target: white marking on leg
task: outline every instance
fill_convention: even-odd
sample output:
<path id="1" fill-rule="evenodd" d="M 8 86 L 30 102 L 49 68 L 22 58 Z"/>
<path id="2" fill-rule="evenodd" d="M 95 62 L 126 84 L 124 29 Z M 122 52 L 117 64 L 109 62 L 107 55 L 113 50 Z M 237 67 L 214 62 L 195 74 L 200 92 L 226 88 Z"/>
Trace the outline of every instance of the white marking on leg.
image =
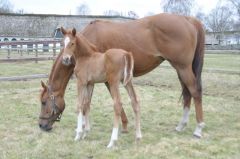
<path id="1" fill-rule="evenodd" d="M 176 131 L 180 131 L 179 132 L 183 130 L 186 126 L 188 122 L 189 118 L 189 108 L 188 107 L 184 107 L 182 119 L 181 120 L 176 128 Z"/>
<path id="2" fill-rule="evenodd" d="M 124 56 L 125 65 L 124 70 L 124 77 L 123 84 L 126 85 L 127 83 L 126 84 L 127 80 L 126 82 L 127 74 L 127 68 L 128 62 L 126 58 L 126 56 Z"/>
<path id="3" fill-rule="evenodd" d="M 202 130 L 205 126 L 205 124 L 206 123 L 202 122 L 198 124 L 197 125 L 197 126 L 195 130 L 193 135 L 199 138 L 203 137 L 202 136 Z"/>
<path id="4" fill-rule="evenodd" d="M 118 128 L 113 128 L 112 132 L 111 139 L 107 147 L 108 148 L 110 148 L 114 146 L 114 141 L 118 140 Z"/>
<path id="5" fill-rule="evenodd" d="M 136 137 L 137 139 L 141 139 L 142 138 L 142 134 L 140 129 L 140 125 L 139 127 L 136 131 Z"/>
<path id="6" fill-rule="evenodd" d="M 83 126 L 83 116 L 81 111 L 78 116 L 78 120 L 76 132 L 75 141 L 80 139 L 81 136 L 83 131 L 82 124 Z"/>
<path id="7" fill-rule="evenodd" d="M 66 37 L 64 41 L 64 47 L 66 48 L 70 41 L 70 38 L 68 37 Z"/>
<path id="8" fill-rule="evenodd" d="M 132 55 L 131 58 L 131 63 L 130 74 L 130 78 L 134 77 L 133 76 L 133 71 L 134 63 Z"/>

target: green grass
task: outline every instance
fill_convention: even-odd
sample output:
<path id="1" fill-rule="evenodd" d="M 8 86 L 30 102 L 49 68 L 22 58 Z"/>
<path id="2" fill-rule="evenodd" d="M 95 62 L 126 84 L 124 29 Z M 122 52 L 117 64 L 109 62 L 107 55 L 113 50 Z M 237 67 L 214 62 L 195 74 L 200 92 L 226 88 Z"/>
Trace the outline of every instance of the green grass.
<path id="1" fill-rule="evenodd" d="M 206 54 L 205 57 L 204 68 L 213 68 L 231 71 L 236 71 L 240 72 L 240 55 L 238 54 Z"/>
<path id="2" fill-rule="evenodd" d="M 27 62 L 7 63 L 0 63 L 0 76 L 15 76 L 22 75 L 39 74 L 46 73 L 44 74 L 49 74 L 51 70 L 51 67 L 53 63 L 52 61 L 40 61 L 36 64 L 33 60 L 32 62 Z M 212 69 L 223 70 L 230 71 L 234 71 L 240 73 L 240 55 L 232 54 L 206 54 L 205 57 L 204 68 L 205 70 Z M 167 61 L 165 61 L 163 65 L 169 65 Z"/>
<path id="3" fill-rule="evenodd" d="M 49 74 L 51 70 L 52 64 L 53 66 L 53 61 L 40 61 L 37 63 L 36 64 L 33 60 L 32 62 L 25 62 L 7 63 L 0 63 L 0 77 L 3 76 L 19 76 L 23 75 L 40 74 Z"/>
<path id="4" fill-rule="evenodd" d="M 100 84 L 96 85 L 93 96 L 90 115 L 91 119 L 91 131 L 84 141 L 74 142 L 74 138 L 77 119 L 76 108 L 76 80 L 71 80 L 67 88 L 65 100 L 67 105 L 60 123 L 56 123 L 53 129 L 50 133 L 42 132 L 38 127 L 38 117 L 40 109 L 39 95 L 40 85 L 40 79 L 36 80 L 15 82 L 1 82 L 0 93 L 0 158 L 6 159 L 17 158 L 92 158 L 100 159 L 111 158 L 135 158 L 139 159 L 160 158 L 180 158 L 184 159 L 189 158 L 201 158 L 234 159 L 240 158 L 240 118 L 239 114 L 240 110 L 240 76 L 215 73 L 203 72 L 203 87 L 204 91 L 203 102 L 206 126 L 203 133 L 203 139 L 200 140 L 193 138 L 192 134 L 196 126 L 195 117 L 194 106 L 192 106 L 190 117 L 190 123 L 183 133 L 175 133 L 174 129 L 182 114 L 181 102 L 179 102 L 180 93 L 180 85 L 178 81 L 176 73 L 173 69 L 165 69 L 160 66 L 149 74 L 134 79 L 135 87 L 141 103 L 141 117 L 143 138 L 140 145 L 136 145 L 134 139 L 134 117 L 128 97 L 125 90 L 121 87 L 121 91 L 124 107 L 129 120 L 129 134 L 120 134 L 117 148 L 109 151 L 106 147 L 111 136 L 113 113 L 112 100 L 104 85 Z M 38 72 L 36 66 L 41 71 L 49 74 L 52 62 L 42 62 L 46 65 L 40 65 L 32 63 L 23 63 L 23 65 L 29 64 L 32 70 Z M 211 68 L 217 66 L 216 62 L 218 57 L 212 62 L 207 55 L 205 60 Z M 15 68 L 17 74 L 21 69 L 20 65 L 14 68 L 13 64 L 5 69 Z M 232 64 L 226 63 L 220 63 L 227 67 Z M 240 62 L 238 58 L 233 58 L 236 62 Z M 2 73 L 2 63 L 0 67 Z M 235 65 L 232 69 L 237 69 Z"/>

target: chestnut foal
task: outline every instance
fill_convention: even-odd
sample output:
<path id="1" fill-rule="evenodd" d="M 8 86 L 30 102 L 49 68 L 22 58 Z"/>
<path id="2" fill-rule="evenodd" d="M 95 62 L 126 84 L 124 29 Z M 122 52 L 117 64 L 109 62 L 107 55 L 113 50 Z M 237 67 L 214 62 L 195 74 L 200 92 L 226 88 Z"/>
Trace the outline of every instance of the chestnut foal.
<path id="1" fill-rule="evenodd" d="M 112 132 L 111 139 L 107 147 L 109 148 L 113 147 L 118 138 L 119 120 L 122 108 L 121 98 L 120 97 L 119 86 L 120 82 L 122 82 L 127 91 L 129 96 L 130 96 L 133 110 L 134 110 L 135 116 L 136 140 L 140 140 L 142 137 L 140 127 L 140 109 L 136 94 L 132 84 L 133 70 L 134 63 L 133 59 L 132 54 L 121 49 L 108 49 L 105 53 L 101 53 L 96 51 L 96 47 L 88 41 L 85 37 L 80 34 L 76 34 L 76 29 L 68 30 L 61 28 L 61 30 L 64 36 L 64 46 L 62 63 L 66 65 L 71 64 L 72 56 L 75 61 L 75 65 L 74 72 L 77 78 L 78 98 L 78 103 L 77 107 L 79 115 L 78 116 L 78 123 L 76 131 L 76 135 L 75 140 L 83 139 L 86 135 L 86 134 L 90 129 L 89 120 L 90 102 L 90 98 L 93 91 L 94 83 L 102 83 L 109 82 L 110 92 L 114 102 L 114 123 Z"/>

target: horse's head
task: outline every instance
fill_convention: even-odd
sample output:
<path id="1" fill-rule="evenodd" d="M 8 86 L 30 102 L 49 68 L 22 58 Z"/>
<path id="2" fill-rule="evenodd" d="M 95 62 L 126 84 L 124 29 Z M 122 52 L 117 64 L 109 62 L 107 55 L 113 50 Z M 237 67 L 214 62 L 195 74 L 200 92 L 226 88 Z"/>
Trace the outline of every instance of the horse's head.
<path id="1" fill-rule="evenodd" d="M 66 30 L 62 27 L 61 26 L 61 31 L 64 36 L 64 41 L 63 39 L 64 44 L 63 55 L 62 62 L 64 65 L 68 65 L 72 64 L 72 58 L 76 49 L 77 45 L 76 47 L 76 29 L 74 28 L 71 30 Z"/>
<path id="2" fill-rule="evenodd" d="M 47 131 L 51 130 L 52 128 L 53 123 L 56 121 L 60 121 L 61 115 L 64 110 L 65 106 L 64 98 L 61 96 L 54 94 L 51 89 L 51 86 L 46 86 L 41 80 L 41 84 L 43 88 L 40 98 L 41 104 L 41 110 L 39 118 L 39 126 L 42 130 Z"/>

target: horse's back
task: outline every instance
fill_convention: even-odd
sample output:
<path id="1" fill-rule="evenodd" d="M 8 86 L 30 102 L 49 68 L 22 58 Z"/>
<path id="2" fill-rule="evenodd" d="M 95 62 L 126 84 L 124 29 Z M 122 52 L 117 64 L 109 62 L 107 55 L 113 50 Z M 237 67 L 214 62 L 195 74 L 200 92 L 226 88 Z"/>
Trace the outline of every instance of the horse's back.
<path id="1" fill-rule="evenodd" d="M 114 48 L 120 48 L 132 52 L 134 58 L 135 64 L 135 68 L 134 73 L 138 75 L 146 73 L 150 71 L 161 63 L 165 59 L 175 62 L 181 65 L 188 65 L 192 63 L 194 56 L 195 51 L 197 44 L 197 39 L 198 29 L 195 25 L 202 26 L 194 18 L 183 16 L 163 13 L 157 15 L 151 16 L 136 20 L 125 22 L 116 22 L 104 21 L 98 20 L 93 23 L 88 25 L 83 31 L 84 36 L 97 46 L 98 50 L 104 53 L 107 49 Z"/>

